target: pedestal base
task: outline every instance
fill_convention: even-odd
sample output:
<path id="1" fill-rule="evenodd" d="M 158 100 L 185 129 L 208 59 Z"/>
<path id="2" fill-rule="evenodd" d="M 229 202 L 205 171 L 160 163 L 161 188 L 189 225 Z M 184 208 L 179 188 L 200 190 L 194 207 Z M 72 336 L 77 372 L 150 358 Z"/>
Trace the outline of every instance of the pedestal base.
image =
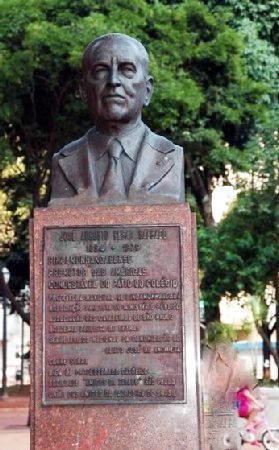
<path id="1" fill-rule="evenodd" d="M 198 450 L 203 449 L 203 430 L 200 399 L 197 282 L 197 268 L 194 218 L 187 205 L 130 206 L 116 207 L 36 209 L 31 227 L 32 335 L 31 450 L 105 449 L 110 450 Z"/>

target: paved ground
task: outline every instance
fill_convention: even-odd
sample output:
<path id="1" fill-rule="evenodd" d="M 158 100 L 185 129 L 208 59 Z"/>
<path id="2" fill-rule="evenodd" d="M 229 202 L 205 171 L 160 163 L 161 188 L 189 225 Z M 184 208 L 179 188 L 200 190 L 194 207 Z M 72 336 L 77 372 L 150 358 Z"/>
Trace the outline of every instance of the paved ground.
<path id="1" fill-rule="evenodd" d="M 0 446 L 1 450 L 30 450 L 30 438 L 29 427 L 27 427 L 29 399 L 24 397 L 22 398 L 11 398 L 6 401 L 0 400 Z"/>
<path id="2" fill-rule="evenodd" d="M 245 444 L 242 446 L 242 450 L 261 450 L 265 448 L 262 446 L 260 447 L 247 444 Z"/>

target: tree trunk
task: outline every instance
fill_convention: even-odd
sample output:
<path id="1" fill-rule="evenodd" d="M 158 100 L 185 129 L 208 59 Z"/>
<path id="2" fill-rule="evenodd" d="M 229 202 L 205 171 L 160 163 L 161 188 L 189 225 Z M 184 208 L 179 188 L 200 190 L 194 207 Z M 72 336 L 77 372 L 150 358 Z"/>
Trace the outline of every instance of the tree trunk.
<path id="1" fill-rule="evenodd" d="M 270 344 L 269 346 L 266 340 L 263 340 L 263 379 L 266 380 L 270 380 L 270 354 L 271 356 L 270 349 Z M 262 326 L 263 330 L 269 341 L 270 341 L 270 335 L 268 325 L 267 323 L 263 323 Z"/>
<path id="2" fill-rule="evenodd" d="M 9 287 L 5 282 L 3 273 L 0 270 L 0 293 L 3 297 L 8 298 L 13 308 L 19 315 L 26 324 L 30 325 L 30 314 L 25 312 L 23 307 L 14 297 Z"/>
<path id="3" fill-rule="evenodd" d="M 270 354 L 272 355 L 277 366 L 278 368 L 279 366 L 279 357 L 276 351 L 276 350 L 271 347 L 270 334 L 271 333 L 266 334 L 264 330 L 264 327 L 256 323 L 256 327 L 258 332 L 269 349 Z"/>
<path id="4" fill-rule="evenodd" d="M 212 213 L 212 197 L 207 185 L 205 185 L 210 183 L 205 183 L 200 171 L 194 162 L 189 152 L 185 152 L 186 169 L 190 177 L 191 185 L 192 190 L 195 196 L 196 202 L 199 209 L 205 225 L 207 227 L 215 225 Z"/>
<path id="5" fill-rule="evenodd" d="M 205 319 L 207 325 L 210 322 L 220 321 L 220 314 L 219 303 L 213 306 L 211 305 L 205 305 Z"/>

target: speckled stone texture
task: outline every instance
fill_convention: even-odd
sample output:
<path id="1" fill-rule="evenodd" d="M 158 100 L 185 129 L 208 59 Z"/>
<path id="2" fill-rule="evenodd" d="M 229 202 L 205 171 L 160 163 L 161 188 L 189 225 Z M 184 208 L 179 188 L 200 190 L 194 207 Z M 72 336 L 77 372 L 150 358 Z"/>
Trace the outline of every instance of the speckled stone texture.
<path id="1" fill-rule="evenodd" d="M 200 450 L 204 449 L 201 415 L 199 361 L 197 281 L 197 264 L 195 234 L 195 220 L 187 205 L 155 205 L 153 206 L 131 206 L 113 207 L 36 209 L 31 224 L 31 275 L 32 297 L 32 352 L 31 431 L 31 450 L 145 450 Z M 68 405 L 42 406 L 43 366 L 42 362 L 43 342 L 43 233 L 44 227 L 56 226 L 117 225 L 180 225 L 182 230 L 182 273 L 183 285 L 185 353 L 185 371 L 187 402 L 174 404 Z"/>
<path id="2" fill-rule="evenodd" d="M 214 348 L 204 348 L 202 356 L 202 380 L 205 416 L 204 414 L 206 450 L 237 450 L 241 448 L 241 442 L 238 426 L 238 420 L 237 411 L 235 405 L 235 397 L 238 384 L 238 372 L 236 369 L 236 361 L 234 352 L 232 348 L 225 344 L 220 344 Z"/>
<path id="3" fill-rule="evenodd" d="M 226 413 L 216 413 L 215 411 L 211 411 L 211 413 L 206 413 L 204 418 L 205 428 L 205 450 L 241 450 L 241 438 L 239 433 L 238 424 L 238 420 L 236 412 Z"/>

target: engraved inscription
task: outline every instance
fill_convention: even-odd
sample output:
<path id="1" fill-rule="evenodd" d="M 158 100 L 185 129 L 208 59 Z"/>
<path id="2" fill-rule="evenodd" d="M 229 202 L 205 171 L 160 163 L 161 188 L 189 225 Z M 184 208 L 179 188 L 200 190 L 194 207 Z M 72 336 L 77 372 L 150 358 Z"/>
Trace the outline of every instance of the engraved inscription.
<path id="1" fill-rule="evenodd" d="M 181 277 L 180 226 L 137 226 L 104 226 L 44 228 L 44 347 L 43 402 L 47 404 L 116 403 L 159 403 L 186 402 L 185 398 L 182 289 Z"/>

